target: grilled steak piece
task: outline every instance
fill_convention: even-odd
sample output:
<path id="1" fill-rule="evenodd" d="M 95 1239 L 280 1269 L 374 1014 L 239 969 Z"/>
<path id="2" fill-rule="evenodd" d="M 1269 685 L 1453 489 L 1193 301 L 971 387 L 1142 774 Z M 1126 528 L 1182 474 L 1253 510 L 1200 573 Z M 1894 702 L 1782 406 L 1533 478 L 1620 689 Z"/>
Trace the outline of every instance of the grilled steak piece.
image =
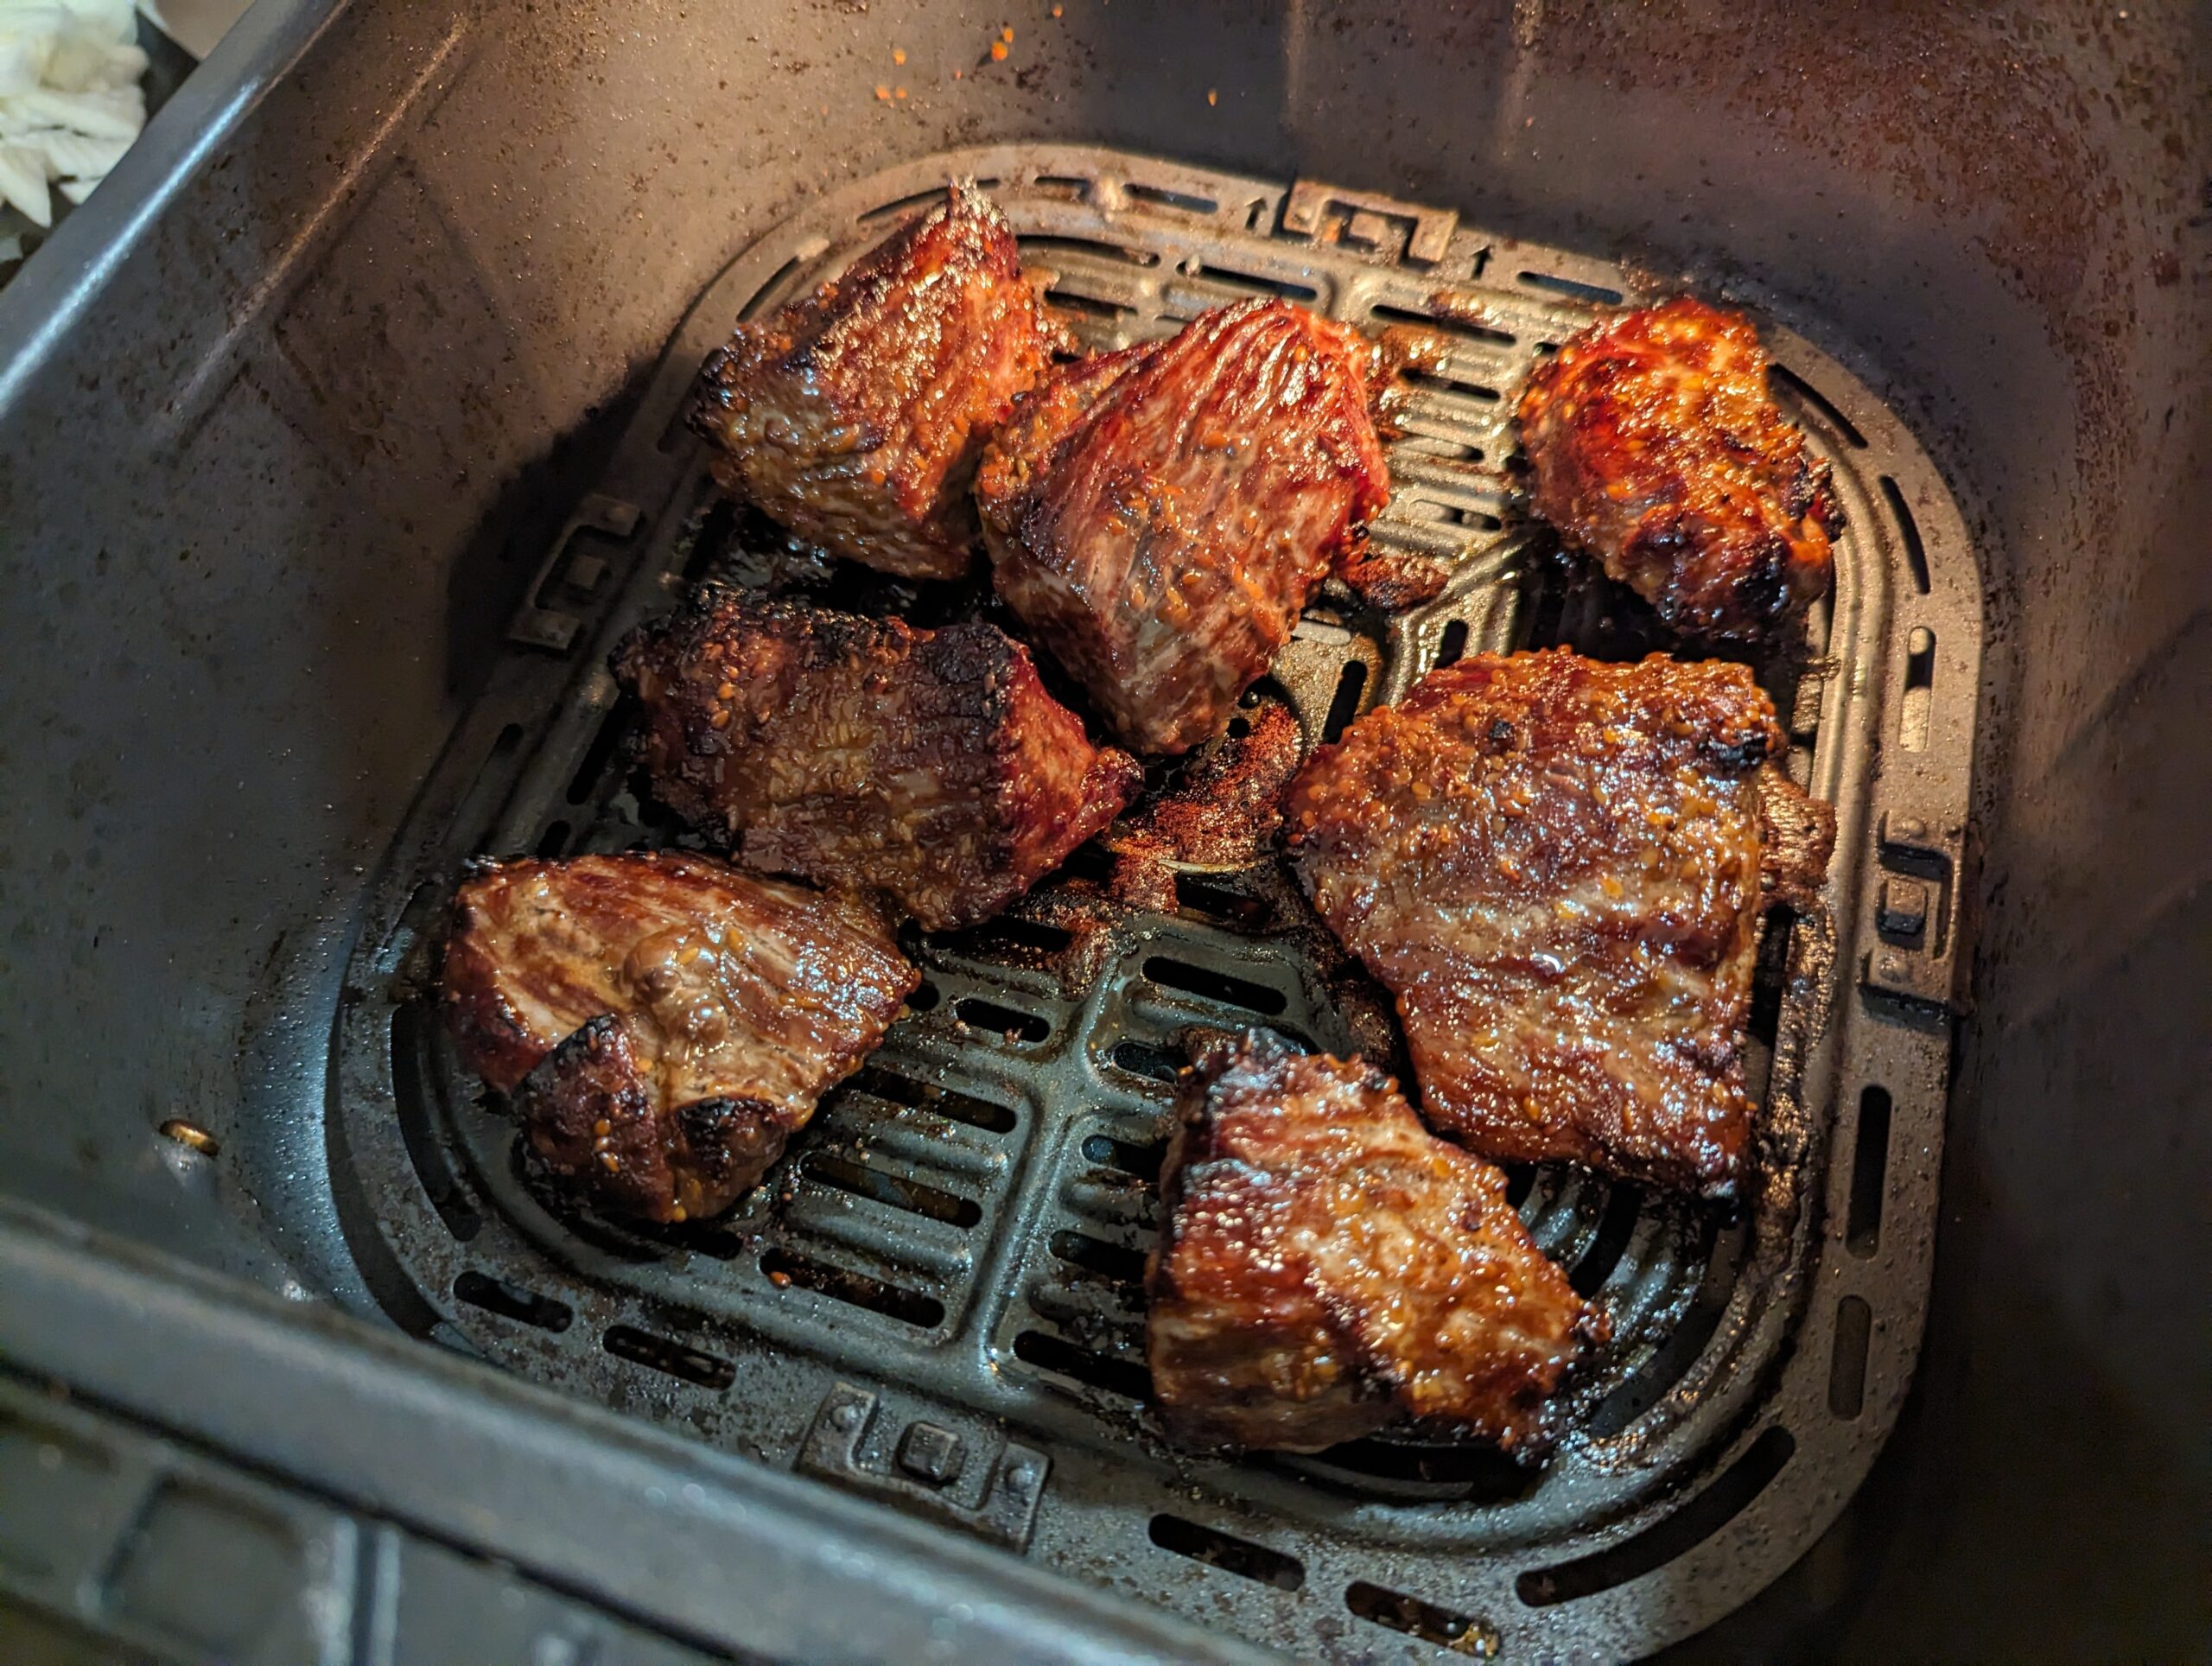
<path id="1" fill-rule="evenodd" d="M 1203 1046 L 1179 1091 L 1179 1120 L 1163 1171 L 1164 1230 L 1147 1265 L 1147 1352 L 1159 1413 L 1172 1434 L 1195 1445 L 1314 1451 L 1408 1418 L 1438 1433 L 1472 1434 L 1529 1454 L 1549 1443 L 1547 1402 L 1586 1343 L 1602 1338 L 1605 1325 L 1530 1240 L 1496 1167 L 1429 1134 L 1385 1074 L 1362 1061 L 1297 1055 L 1275 1038 L 1249 1037 Z"/>
<path id="2" fill-rule="evenodd" d="M 1741 665 L 1652 657 L 1635 665 L 1605 664 L 1557 650 L 1511 656 L 1479 655 L 1429 673 L 1399 706 L 1373 710 L 1310 759 L 1287 798 L 1288 837 L 1302 881 L 1325 920 L 1396 996 L 1427 1120 L 1478 1153 L 1500 1160 L 1573 1160 L 1613 1173 L 1718 1196 L 1738 1182 L 1751 1116 L 1741 1061 L 1762 896 L 1761 761 L 1782 742 L 1770 703 Z M 1799 875 L 1827 852 L 1816 833 L 1797 852 Z"/>
<path id="3" fill-rule="evenodd" d="M 998 208 L 965 181 L 842 275 L 767 319 L 745 325 L 707 360 L 691 425 L 715 446 L 714 475 L 727 493 L 751 502 L 804 540 L 829 551 L 905 577 L 956 578 L 969 566 L 977 529 L 969 491 L 985 438 L 1047 366 L 1051 343 L 1033 288 L 1023 277 L 1013 235 Z"/>
<path id="4" fill-rule="evenodd" d="M 1826 464 L 1808 455 L 1802 431 L 1783 416 L 1768 391 L 1769 359 L 1747 318 L 1684 297 L 1607 320 L 1567 342 L 1533 373 L 1517 407 L 1536 512 L 1653 605 L 1665 624 L 1695 639 L 1760 641 L 1827 588 L 1833 567 L 1830 543 L 1842 525 Z"/>
<path id="5" fill-rule="evenodd" d="M 1815 907 L 1826 879 L 1835 837 L 1834 805 L 1808 796 L 1772 761 L 1760 768 L 1758 785 L 1760 822 L 1761 880 L 1764 903 L 1803 913 Z"/>
<path id="6" fill-rule="evenodd" d="M 667 852 L 486 863 L 460 887 L 444 955 L 442 1002 L 465 1063 L 514 1104 L 531 1144 L 550 1167 L 601 1207 L 662 1223 L 720 1214 L 756 1184 L 829 1087 L 852 1072 L 878 1042 L 920 976 L 898 952 L 885 924 L 861 903 L 741 873 L 711 859 Z"/>
<path id="7" fill-rule="evenodd" d="M 1388 499 L 1388 471 L 1366 405 L 1376 353 L 1357 334 L 1281 301 L 1253 301 L 1205 314 L 1175 336 L 1063 368 L 1024 397 L 987 453 L 976 488 L 999 593 L 1088 693 L 1118 739 L 1139 752 L 1183 753 L 1212 735 L 1289 634 L 1311 591 Z"/>
<path id="8" fill-rule="evenodd" d="M 1125 753 L 1091 746 L 1078 719 L 1045 691 L 1027 650 L 988 622 L 963 623 L 932 631 L 714 587 L 673 615 L 639 628 L 615 651 L 613 671 L 645 709 L 640 754 L 660 798 L 704 832 L 736 843 L 746 865 L 839 887 L 881 890 L 929 930 L 972 924 L 1003 909 L 1109 822 L 1141 785 L 1141 770 Z"/>

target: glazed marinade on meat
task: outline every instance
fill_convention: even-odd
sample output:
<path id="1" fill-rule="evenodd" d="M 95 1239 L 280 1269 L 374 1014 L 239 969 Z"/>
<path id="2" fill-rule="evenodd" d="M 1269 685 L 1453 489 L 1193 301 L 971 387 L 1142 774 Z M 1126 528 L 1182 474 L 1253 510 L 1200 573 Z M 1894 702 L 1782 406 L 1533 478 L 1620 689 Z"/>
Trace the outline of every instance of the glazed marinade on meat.
<path id="1" fill-rule="evenodd" d="M 920 980 L 878 917 L 859 902 L 745 874 L 704 857 L 664 852 L 484 863 L 459 888 L 442 963 L 442 1005 L 464 1062 L 514 1105 L 531 1146 L 554 1173 L 605 1209 L 666 1224 L 720 1214 L 756 1184 L 827 1089 L 858 1068 Z"/>
<path id="2" fill-rule="evenodd" d="M 731 341 L 708 359 L 691 423 L 714 446 L 713 474 L 727 493 L 752 503 L 804 541 L 836 555 L 909 578 L 956 578 L 969 566 L 978 529 L 969 493 L 985 438 L 1049 363 L 1051 337 L 1004 216 L 973 184 L 964 182 L 837 278 L 764 321 L 741 325 Z"/>
<path id="3" fill-rule="evenodd" d="M 1117 739 L 1141 753 L 1180 754 L 1213 735 L 1292 631 L 1311 591 L 1388 501 L 1388 472 L 1367 406 L 1376 353 L 1356 333 L 1281 301 L 1254 301 L 1204 314 L 1173 338 L 1099 356 L 1057 371 L 1022 399 L 986 453 L 976 490 L 998 591 L 1045 648 L 1080 683 Z"/>
<path id="4" fill-rule="evenodd" d="M 1535 370 L 1517 406 L 1535 511 L 1651 604 L 1665 623 L 1693 639 L 1758 642 L 1828 588 L 1833 564 L 1831 541 L 1842 525 L 1826 464 L 1808 454 L 1802 432 L 1783 415 L 1768 390 L 1769 359 L 1749 320 L 1686 296 L 1606 320 L 1571 340 Z"/>
<path id="5" fill-rule="evenodd" d="M 1141 785 L 1141 770 L 1125 753 L 1091 745 L 1079 720 L 1044 690 L 1027 651 L 988 623 L 973 620 L 931 631 L 709 585 L 676 614 L 639 628 L 614 652 L 614 674 L 643 709 L 639 751 L 658 797 L 709 836 L 734 843 L 747 867 L 886 893 L 928 930 L 950 929 L 984 919 L 1009 905 L 1109 822 Z"/>
<path id="6" fill-rule="evenodd" d="M 1395 995 L 1428 1122 L 1497 1160 L 1573 1160 L 1612 1173 L 1713 1195 L 1728 1194 L 1738 1180 L 1751 1118 L 1741 1060 L 1763 893 L 1761 763 L 1782 744 L 1771 705 L 1742 665 L 1652 657 L 1637 664 L 1608 664 L 1558 650 L 1508 656 L 1480 655 L 1430 672 L 1399 705 L 1371 711 L 1307 761 L 1287 798 L 1287 834 L 1300 877 L 1321 916 Z M 1775 888 L 1802 898 L 1818 887 L 1834 826 L 1785 782 L 1770 789 L 1803 833 Z"/>
<path id="7" fill-rule="evenodd" d="M 1529 1455 L 1553 1436 L 1548 1403 L 1586 1345 L 1603 1337 L 1605 1324 L 1536 1247 L 1504 1196 L 1506 1180 L 1495 1167 L 1429 1134 L 1387 1076 L 1365 1062 L 1297 1054 L 1276 1037 L 1249 1036 L 1206 1045 L 1183 1080 L 1163 1180 L 1163 1230 L 1147 1264 L 1147 1354 L 1160 1417 L 1177 1438 L 1200 1446 L 1313 1452 L 1408 1420 L 1435 1434 L 1475 1434 Z"/>

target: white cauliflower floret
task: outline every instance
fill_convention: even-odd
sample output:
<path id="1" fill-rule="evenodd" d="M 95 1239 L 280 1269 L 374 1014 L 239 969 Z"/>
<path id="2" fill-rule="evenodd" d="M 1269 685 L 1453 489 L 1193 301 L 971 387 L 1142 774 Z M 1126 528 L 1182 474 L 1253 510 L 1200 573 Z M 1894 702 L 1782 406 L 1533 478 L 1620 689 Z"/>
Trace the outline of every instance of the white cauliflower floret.
<path id="1" fill-rule="evenodd" d="M 145 124 L 144 97 L 139 83 L 149 61 L 136 42 L 137 19 L 132 0 L 0 0 L 0 196 L 42 229 L 53 221 L 49 185 L 56 182 L 70 202 L 81 202 L 113 167 Z"/>

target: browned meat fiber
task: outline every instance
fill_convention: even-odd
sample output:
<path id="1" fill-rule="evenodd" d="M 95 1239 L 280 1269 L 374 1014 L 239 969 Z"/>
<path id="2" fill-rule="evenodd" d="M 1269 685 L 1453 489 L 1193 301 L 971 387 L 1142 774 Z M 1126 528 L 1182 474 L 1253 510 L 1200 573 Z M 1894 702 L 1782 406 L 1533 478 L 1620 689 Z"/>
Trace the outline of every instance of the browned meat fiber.
<path id="1" fill-rule="evenodd" d="M 1025 397 L 988 451 L 976 488 L 998 590 L 1039 641 L 1082 685 L 1118 740 L 1142 753 L 1180 754 L 1215 734 L 1294 628 L 1310 592 L 1388 500 L 1388 474 L 1366 404 L 1375 351 L 1355 333 L 1281 301 L 1255 301 L 1205 314 L 1166 342 L 1141 345 L 1064 368 Z"/>
<path id="2" fill-rule="evenodd" d="M 969 492 L 985 439 L 1049 363 L 1050 338 L 1004 216 L 973 184 L 959 183 L 938 207 L 908 224 L 841 277 L 763 321 L 741 325 L 732 340 L 709 359 L 691 422 L 715 448 L 713 473 L 727 493 L 751 502 L 809 544 L 907 578 L 955 578 L 969 569 L 978 530 Z"/>
<path id="3" fill-rule="evenodd" d="M 1571 340 L 1533 373 L 1517 407 L 1536 512 L 1653 605 L 1663 622 L 1691 639 L 1755 642 L 1775 636 L 1785 621 L 1829 588 L 1833 539 L 1842 525 L 1826 464 L 1808 455 L 1802 432 L 1783 416 L 1768 390 L 1769 360 L 1752 325 L 1742 315 L 1681 298 L 1605 321 Z"/>
<path id="4" fill-rule="evenodd" d="M 1484 1436 L 1525 1455 L 1541 1450 L 1554 1435 L 1548 1403 L 1586 1343 L 1603 1338 L 1605 1325 L 1539 1250 L 1504 1197 L 1505 1178 L 1497 1168 L 1428 1133 L 1386 1075 L 1361 1061 L 1297 1055 L 1274 1037 L 1210 1043 L 1184 1078 L 1163 1182 L 1164 1229 L 1147 1267 L 1147 1351 L 1159 1413 L 1171 1434 L 1193 1445 L 1313 1452 L 1408 1420 L 1433 1433 Z"/>
<path id="5" fill-rule="evenodd" d="M 658 1222 L 677 1223 L 723 1212 L 758 1182 L 827 1089 L 858 1068 L 920 980 L 878 917 L 858 902 L 741 873 L 704 857 L 664 852 L 485 864 L 459 888 L 442 969 L 442 1006 L 465 1063 L 513 1103 L 531 1146 L 551 1170 L 601 1207 Z"/>
<path id="6" fill-rule="evenodd" d="M 615 676 L 644 708 L 640 756 L 661 799 L 709 836 L 737 844 L 744 864 L 835 887 L 881 891 L 929 930 L 957 928 L 999 912 L 1109 822 L 1141 785 L 1141 771 L 1127 754 L 1091 745 L 1079 720 L 1045 691 L 1027 650 L 987 622 L 966 622 L 932 631 L 709 586 L 675 614 L 636 631 L 614 653 Z"/>
<path id="7" fill-rule="evenodd" d="M 1301 879 L 1325 920 L 1396 996 L 1427 1120 L 1476 1152 L 1499 1160 L 1572 1160 L 1616 1174 L 1718 1196 L 1738 1185 L 1751 1118 L 1741 1060 L 1762 897 L 1761 763 L 1782 744 L 1771 705 L 1741 665 L 1653 657 L 1634 665 L 1604 664 L 1557 651 L 1472 658 L 1428 674 L 1400 705 L 1372 711 L 1308 761 L 1287 794 L 1288 836 Z M 1833 826 L 1784 782 L 1799 839 L 1777 895 L 1808 897 L 1826 866 Z"/>

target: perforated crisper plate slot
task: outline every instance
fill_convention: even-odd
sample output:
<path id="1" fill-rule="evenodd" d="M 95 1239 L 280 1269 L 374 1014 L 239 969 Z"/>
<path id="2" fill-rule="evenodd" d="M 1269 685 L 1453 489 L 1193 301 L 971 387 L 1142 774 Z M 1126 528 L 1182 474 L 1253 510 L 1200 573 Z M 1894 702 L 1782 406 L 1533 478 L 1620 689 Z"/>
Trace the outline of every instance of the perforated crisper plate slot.
<path id="1" fill-rule="evenodd" d="M 1624 1585 L 1711 1561 L 1647 1642 L 1703 1624 L 1779 1572 L 1847 1495 L 1893 1418 L 1917 1345 L 1948 1024 L 1926 1000 L 1956 952 L 1885 971 L 1872 895 L 1887 873 L 1948 860 L 1970 741 L 1970 688 L 1926 692 L 1911 684 L 1916 633 L 1978 633 L 1973 560 L 1941 483 L 1902 429 L 1834 363 L 1776 327 L 1777 393 L 1834 464 L 1847 516 L 1834 593 L 1794 647 L 1758 665 L 1792 736 L 1791 773 L 1839 807 L 1839 853 L 1822 915 L 1770 921 L 1752 1023 L 1763 1177 L 1733 1214 L 1560 1168 L 1515 1172 L 1512 1195 L 1547 1251 L 1612 1312 L 1616 1338 L 1576 1393 L 1581 1427 L 1541 1472 L 1522 1472 L 1490 1450 L 1380 1437 L 1308 1459 L 1201 1459 L 1161 1445 L 1143 1411 L 1141 1273 L 1179 1036 L 1189 1026 L 1268 1026 L 1304 1046 L 1395 1056 L 1385 1000 L 1322 932 L 1279 862 L 1178 875 L 1174 913 L 1133 912 L 1106 900 L 1107 855 L 1089 846 L 1007 918 L 950 938 L 907 937 L 927 980 L 875 1059 L 829 1099 L 762 1187 L 724 1220 L 656 1231 L 590 1215 L 545 1186 L 428 1015 L 435 932 L 461 859 L 473 852 L 570 854 L 681 842 L 628 774 L 606 648 L 705 575 L 785 582 L 840 604 L 937 621 L 991 605 L 982 583 L 920 589 L 790 552 L 772 527 L 716 499 L 679 415 L 698 360 L 728 330 L 837 270 L 955 172 L 983 179 L 1086 346 L 1119 347 L 1250 294 L 1281 295 L 1390 340 L 1417 368 L 1391 396 L 1393 497 L 1374 542 L 1448 569 L 1434 601 L 1388 616 L 1328 586 L 1252 701 L 1287 701 L 1309 747 L 1445 659 L 1552 640 L 1617 656 L 1655 646 L 1638 605 L 1555 550 L 1518 512 L 1510 400 L 1533 362 L 1630 288 L 1610 266 L 1492 238 L 1447 213 L 1305 183 L 1288 188 L 1084 149 L 1051 148 L 931 159 L 850 189 L 756 244 L 715 283 L 678 334 L 613 465 L 545 563 L 517 638 L 374 887 L 338 1039 L 337 1126 L 367 1274 L 402 1320 L 563 1387 L 757 1454 L 802 1466 L 1309 1658 L 1595 1648 Z M 1050 1459 L 1047 1481 L 1014 1502 L 992 1490 L 1013 1430 Z M 1906 690 L 1916 697 L 1916 770 L 1875 772 Z M 957 1481 L 901 1469 L 914 1423 L 931 1453 L 964 1453 Z M 847 1448 L 817 1423 L 874 1394 L 867 1437 Z"/>

